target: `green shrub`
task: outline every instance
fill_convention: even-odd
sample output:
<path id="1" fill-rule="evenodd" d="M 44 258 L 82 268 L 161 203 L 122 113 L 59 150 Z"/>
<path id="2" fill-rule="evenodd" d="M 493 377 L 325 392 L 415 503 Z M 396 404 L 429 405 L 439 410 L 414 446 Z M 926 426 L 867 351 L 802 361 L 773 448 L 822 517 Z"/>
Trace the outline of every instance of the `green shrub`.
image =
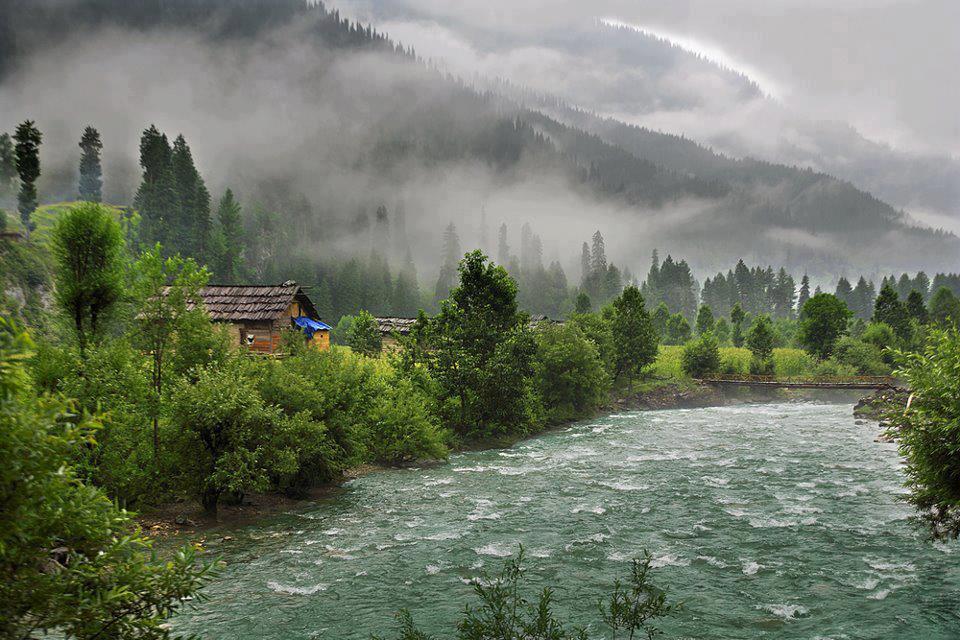
<path id="1" fill-rule="evenodd" d="M 717 340 L 710 331 L 702 335 L 697 339 L 689 342 L 683 347 L 681 367 L 685 374 L 692 377 L 701 377 L 708 374 L 717 372 L 720 368 L 720 355 Z"/>
<path id="2" fill-rule="evenodd" d="M 750 362 L 752 355 L 748 348 L 740 347 L 727 347 L 720 350 L 721 361 L 720 370 L 722 373 L 729 374 L 743 375 L 749 373 Z"/>
<path id="3" fill-rule="evenodd" d="M 874 344 L 844 336 L 837 342 L 834 352 L 834 357 L 838 363 L 848 366 L 856 371 L 860 375 L 886 375 L 890 374 L 890 368 L 883 360 L 881 350 Z"/>
<path id="4" fill-rule="evenodd" d="M 787 378 L 808 376 L 812 374 L 815 364 L 813 359 L 809 354 L 802 350 L 789 348 L 782 348 L 773 350 L 774 370 L 777 376 Z"/>
<path id="5" fill-rule="evenodd" d="M 574 325 L 567 324 L 562 326 L 544 326 L 537 333 L 538 348 L 536 364 L 538 389 L 549 420 L 556 422 L 585 415 L 594 410 L 604 400 L 609 387 L 609 378 L 600 359 L 598 347 Z"/>

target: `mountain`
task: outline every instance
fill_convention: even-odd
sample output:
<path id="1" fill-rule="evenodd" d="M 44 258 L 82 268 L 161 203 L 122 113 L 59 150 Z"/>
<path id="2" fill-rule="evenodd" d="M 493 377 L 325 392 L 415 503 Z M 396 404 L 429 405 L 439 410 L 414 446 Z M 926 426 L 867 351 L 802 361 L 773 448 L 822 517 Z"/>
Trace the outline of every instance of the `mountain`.
<path id="1" fill-rule="evenodd" d="M 26 7 L 0 0 L 0 130 L 10 131 L 21 119 L 34 118 L 43 131 L 41 195 L 48 202 L 74 197 L 79 134 L 88 123 L 99 127 L 104 138 L 105 198 L 117 204 L 129 204 L 138 181 L 137 139 L 151 122 L 170 135 L 185 134 L 214 195 L 231 186 L 242 197 L 250 230 L 276 225 L 288 235 L 278 271 L 300 263 L 381 251 L 396 262 L 409 250 L 421 273 L 434 273 L 441 261 L 440 234 L 450 221 L 456 224 L 464 248 L 480 245 L 492 253 L 490 225 L 506 223 L 513 235 L 527 222 L 542 236 L 544 259 L 558 259 L 572 274 L 578 271 L 580 243 L 601 228 L 613 260 L 641 273 L 653 248 L 686 256 L 697 271 L 712 272 L 738 257 L 832 276 L 845 270 L 951 270 L 960 260 L 960 243 L 953 235 L 915 227 L 902 213 L 848 183 L 822 173 L 748 159 L 731 159 L 688 140 L 601 118 L 548 101 L 532 102 L 507 91 L 472 85 L 421 60 L 412 48 L 307 0 L 70 0 L 39 0 Z M 371 216 L 383 204 L 390 211 L 392 238 L 374 237 Z"/>

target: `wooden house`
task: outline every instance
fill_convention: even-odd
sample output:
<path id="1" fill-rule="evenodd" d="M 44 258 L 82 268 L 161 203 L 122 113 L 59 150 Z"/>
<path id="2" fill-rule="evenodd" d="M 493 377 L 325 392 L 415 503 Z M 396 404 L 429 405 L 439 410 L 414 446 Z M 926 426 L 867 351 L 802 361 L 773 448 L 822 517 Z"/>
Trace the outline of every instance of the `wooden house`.
<path id="1" fill-rule="evenodd" d="M 321 321 L 315 307 L 303 290 L 296 282 L 290 281 L 275 286 L 243 285 L 210 285 L 200 289 L 200 296 L 212 321 L 229 325 L 231 337 L 239 344 L 259 353 L 274 353 L 279 349 L 281 330 L 290 329 L 302 332 L 309 343 L 322 350 L 328 349 L 330 344 L 330 327 Z"/>
<path id="2" fill-rule="evenodd" d="M 399 348 L 398 336 L 407 336 L 417 320 L 416 318 L 388 317 L 377 317 L 376 320 L 382 339 L 382 349 L 385 351 L 392 351 Z"/>

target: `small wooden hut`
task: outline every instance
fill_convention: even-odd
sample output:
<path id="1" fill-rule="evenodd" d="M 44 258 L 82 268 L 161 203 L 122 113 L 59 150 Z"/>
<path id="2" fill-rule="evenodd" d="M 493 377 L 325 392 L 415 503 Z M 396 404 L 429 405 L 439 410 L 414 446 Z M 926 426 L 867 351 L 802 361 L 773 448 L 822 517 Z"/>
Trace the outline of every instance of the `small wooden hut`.
<path id="1" fill-rule="evenodd" d="M 376 320 L 382 339 L 382 349 L 385 351 L 392 351 L 399 348 L 398 336 L 407 336 L 417 320 L 416 318 L 388 317 L 377 317 Z"/>
<path id="2" fill-rule="evenodd" d="M 328 349 L 330 344 L 330 327 L 321 321 L 315 307 L 303 290 L 296 282 L 288 281 L 280 285 L 272 286 L 250 285 L 210 285 L 200 289 L 200 296 L 212 321 L 230 325 L 230 332 L 236 343 L 258 353 L 275 353 L 280 345 L 280 337 L 282 329 L 292 329 L 302 332 L 309 343 L 322 350 Z"/>

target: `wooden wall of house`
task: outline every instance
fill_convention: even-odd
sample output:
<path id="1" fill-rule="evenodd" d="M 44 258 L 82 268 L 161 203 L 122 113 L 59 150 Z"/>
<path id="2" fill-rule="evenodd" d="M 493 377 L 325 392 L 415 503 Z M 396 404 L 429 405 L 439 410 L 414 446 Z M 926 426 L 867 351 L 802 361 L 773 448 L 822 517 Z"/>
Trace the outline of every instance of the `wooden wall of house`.
<path id="1" fill-rule="evenodd" d="M 330 332 L 325 330 L 315 331 L 310 342 L 311 346 L 322 351 L 329 350 L 330 346 Z"/>

